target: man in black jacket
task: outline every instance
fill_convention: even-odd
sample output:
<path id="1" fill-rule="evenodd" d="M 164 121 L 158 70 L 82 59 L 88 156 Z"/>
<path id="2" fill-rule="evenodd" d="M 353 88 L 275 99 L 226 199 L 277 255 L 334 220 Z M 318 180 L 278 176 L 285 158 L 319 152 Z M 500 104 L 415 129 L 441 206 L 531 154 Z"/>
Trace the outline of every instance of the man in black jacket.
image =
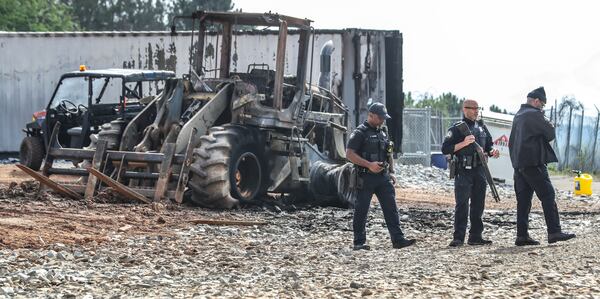
<path id="1" fill-rule="evenodd" d="M 527 94 L 527 104 L 522 104 L 520 109 L 514 117 L 509 142 L 509 151 L 514 173 L 514 185 L 517 201 L 517 237 L 515 243 L 518 246 L 541 244 L 529 236 L 528 231 L 529 216 L 534 191 L 541 202 L 546 222 L 549 244 L 574 238 L 575 234 L 563 233 L 561 229 L 558 211 L 555 199 L 555 190 L 549 178 L 546 164 L 558 161 L 550 143 L 555 137 L 555 131 L 553 125 L 546 119 L 542 110 L 546 103 L 546 95 L 543 87 L 539 87 Z"/>

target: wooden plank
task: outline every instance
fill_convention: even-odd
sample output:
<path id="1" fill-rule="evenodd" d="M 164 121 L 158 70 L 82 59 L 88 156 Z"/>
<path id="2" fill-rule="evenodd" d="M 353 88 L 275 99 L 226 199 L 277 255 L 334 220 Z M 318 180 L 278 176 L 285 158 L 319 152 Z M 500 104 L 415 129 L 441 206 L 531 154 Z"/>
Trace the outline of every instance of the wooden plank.
<path id="1" fill-rule="evenodd" d="M 76 200 L 80 200 L 82 199 L 81 195 L 53 181 L 47 177 L 25 166 L 20 164 L 16 164 L 17 167 L 23 171 L 31 176 L 42 184 L 50 188 L 58 193 L 62 195 Z"/>
<path id="2" fill-rule="evenodd" d="M 44 160 L 44 164 L 42 168 L 42 172 L 43 176 L 48 177 L 49 175 L 48 171 L 51 167 L 52 169 L 53 160 L 54 160 L 52 155 L 51 154 L 51 149 L 53 148 L 55 141 L 58 143 L 57 136 L 61 126 L 61 122 L 56 122 L 56 123 L 53 129 L 47 144 L 46 147 L 46 155 Z"/>
<path id="3" fill-rule="evenodd" d="M 96 151 L 93 158 L 91 168 L 97 170 L 101 168 L 101 165 L 106 152 L 107 142 L 106 140 L 98 140 L 97 143 Z M 85 193 L 85 197 L 86 201 L 92 202 L 95 191 L 98 180 L 97 176 L 88 176 L 88 179 Z"/>
<path id="4" fill-rule="evenodd" d="M 183 199 L 183 195 L 189 178 L 189 169 L 192 162 L 193 152 L 193 138 L 196 134 L 196 130 L 197 129 L 193 128 L 186 149 L 184 157 L 184 161 L 182 164 L 176 189 L 175 198 L 176 203 L 182 203 Z"/>
<path id="5" fill-rule="evenodd" d="M 166 143 L 164 146 L 164 155 L 165 157 L 160 166 L 159 173 L 159 177 L 156 184 L 156 189 L 154 197 L 154 201 L 157 202 L 161 200 L 165 193 L 172 171 L 172 162 L 175 151 L 175 143 Z"/>
<path id="6" fill-rule="evenodd" d="M 146 203 L 151 203 L 144 196 L 138 193 L 126 186 L 114 180 L 93 168 L 88 168 L 89 172 L 94 176 L 95 176 L 103 182 L 111 187 L 118 193 L 123 196 L 127 198 L 134 199 Z"/>
<path id="7" fill-rule="evenodd" d="M 219 66 L 220 74 L 219 78 L 229 78 L 230 74 L 229 73 L 231 61 L 231 57 L 232 33 L 233 27 L 231 23 L 222 23 L 222 45 L 220 49 L 220 62 Z"/>
<path id="8" fill-rule="evenodd" d="M 277 110 L 281 110 L 282 108 L 283 84 L 284 82 L 284 72 L 281 71 L 285 69 L 285 58 L 287 35 L 287 23 L 285 20 L 281 20 L 279 30 L 279 37 L 277 47 L 276 59 L 275 64 L 275 70 L 277 70 L 275 77 L 273 96 L 274 98 L 273 103 L 273 107 Z"/>
<path id="9" fill-rule="evenodd" d="M 116 181 L 121 182 L 121 178 L 122 178 L 128 167 L 127 161 L 126 161 L 124 156 L 123 156 L 118 166 L 117 178 Z"/>
<path id="10" fill-rule="evenodd" d="M 109 150 L 107 152 L 110 161 L 119 161 L 124 158 L 131 164 L 133 162 L 139 162 L 142 166 L 146 166 L 149 163 L 161 163 L 164 157 L 163 153 L 150 153 L 132 152 Z M 71 160 L 91 160 L 96 150 L 91 150 L 67 148 L 50 148 L 50 154 L 53 158 Z M 176 154 L 174 160 L 175 165 L 183 162 L 184 156 L 181 154 Z"/>

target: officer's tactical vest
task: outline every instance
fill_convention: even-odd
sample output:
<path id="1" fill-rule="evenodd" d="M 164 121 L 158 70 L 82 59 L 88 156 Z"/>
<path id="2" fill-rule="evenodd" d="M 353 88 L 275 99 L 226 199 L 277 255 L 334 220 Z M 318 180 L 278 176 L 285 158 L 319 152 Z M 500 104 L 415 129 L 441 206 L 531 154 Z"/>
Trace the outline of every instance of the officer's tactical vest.
<path id="1" fill-rule="evenodd" d="M 367 126 L 363 123 L 357 127 L 357 130 L 361 131 L 365 137 L 364 142 L 361 148 L 360 156 L 364 159 L 371 162 L 382 162 L 386 161 L 386 148 L 388 140 L 387 136 L 383 130 L 379 129 L 373 129 Z"/>
<path id="2" fill-rule="evenodd" d="M 483 148 L 485 148 L 487 136 L 487 132 L 482 123 L 476 121 L 473 125 L 469 125 L 469 123 L 467 123 L 471 132 L 474 136 L 477 143 Z M 472 146 L 467 146 L 453 154 L 459 156 L 476 156 L 475 148 Z M 464 122 L 465 121 L 460 121 L 452 125 L 455 127 Z M 465 137 L 467 136 L 462 136 Z"/>

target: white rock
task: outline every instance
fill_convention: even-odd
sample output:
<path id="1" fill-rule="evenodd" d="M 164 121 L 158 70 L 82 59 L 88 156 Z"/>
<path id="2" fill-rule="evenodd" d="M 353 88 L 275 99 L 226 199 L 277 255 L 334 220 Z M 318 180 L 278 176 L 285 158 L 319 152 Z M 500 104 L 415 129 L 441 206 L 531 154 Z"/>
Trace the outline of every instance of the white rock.
<path id="1" fill-rule="evenodd" d="M 0 289 L 1 289 L 3 294 L 9 296 L 14 294 L 14 289 L 11 287 L 1 287 Z"/>

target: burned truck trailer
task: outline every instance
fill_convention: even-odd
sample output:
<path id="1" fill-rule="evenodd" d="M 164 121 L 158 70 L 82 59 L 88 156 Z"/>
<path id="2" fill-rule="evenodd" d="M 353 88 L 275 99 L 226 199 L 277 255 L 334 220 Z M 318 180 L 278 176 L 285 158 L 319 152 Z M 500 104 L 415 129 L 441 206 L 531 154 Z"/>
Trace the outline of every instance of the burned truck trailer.
<path id="1" fill-rule="evenodd" d="M 402 46 L 403 42 L 402 34 L 396 30 L 373 30 L 353 28 L 349 29 L 314 29 L 310 44 L 315 53 L 309 57 L 307 80 L 331 90 L 335 95 L 341 98 L 349 113 L 349 130 L 353 129 L 366 119 L 369 100 L 386 104 L 388 112 L 393 117 L 387 123 L 397 153 L 401 151 L 402 137 L 402 112 L 404 107 Z M 276 51 L 277 30 L 254 29 L 234 32 L 231 65 L 232 70 L 244 69 L 262 57 L 275 57 Z M 220 47 L 223 42 L 218 33 L 211 31 L 206 33 L 202 63 L 205 68 L 212 70 L 217 69 L 220 58 L 214 49 Z M 289 70 L 297 68 L 296 52 L 288 50 L 298 47 L 292 39 L 288 41 L 284 67 Z M 297 39 L 298 31 L 290 29 L 289 36 Z M 270 67 L 274 68 L 274 58 L 269 63 Z"/>
<path id="2" fill-rule="evenodd" d="M 191 31 L 178 31 L 176 36 L 166 31 L 134 32 L 0 32 L 0 65 L 0 75 L 5 79 L 0 81 L 0 104 L 12 108 L 0 111 L 0 138 L 4 141 L 0 145 L 0 152 L 18 152 L 23 134 L 21 130 L 25 122 L 31 119 L 31 114 L 36 108 L 45 106 L 53 91 L 59 76 L 83 64 L 94 69 L 107 68 L 128 68 L 170 70 L 180 77 L 189 71 L 189 52 Z M 330 81 L 332 92 L 342 99 L 349 111 L 349 130 L 355 128 L 366 116 L 366 104 L 369 98 L 386 104 L 389 112 L 393 118 L 388 124 L 391 136 L 396 146 L 396 153 L 400 150 L 403 99 L 402 92 L 402 35 L 398 30 L 332 29 L 314 29 L 310 43 L 314 53 L 306 65 L 307 71 L 313 64 L 312 81 L 316 85 L 321 75 L 321 50 L 330 40 L 333 46 L 330 65 Z M 261 28 L 246 29 L 233 31 L 233 42 L 231 52 L 231 71 L 246 69 L 254 61 L 261 59 L 274 69 L 278 31 Z M 203 64 L 208 70 L 217 68 L 220 53 L 217 49 L 223 44 L 221 35 L 209 30 L 205 36 Z M 285 62 L 285 68 L 295 68 L 297 61 L 294 41 L 299 33 L 292 28 L 289 33 Z M 312 74 L 307 74 L 308 82 Z M 41 52 L 34 49 L 45 49 Z"/>

